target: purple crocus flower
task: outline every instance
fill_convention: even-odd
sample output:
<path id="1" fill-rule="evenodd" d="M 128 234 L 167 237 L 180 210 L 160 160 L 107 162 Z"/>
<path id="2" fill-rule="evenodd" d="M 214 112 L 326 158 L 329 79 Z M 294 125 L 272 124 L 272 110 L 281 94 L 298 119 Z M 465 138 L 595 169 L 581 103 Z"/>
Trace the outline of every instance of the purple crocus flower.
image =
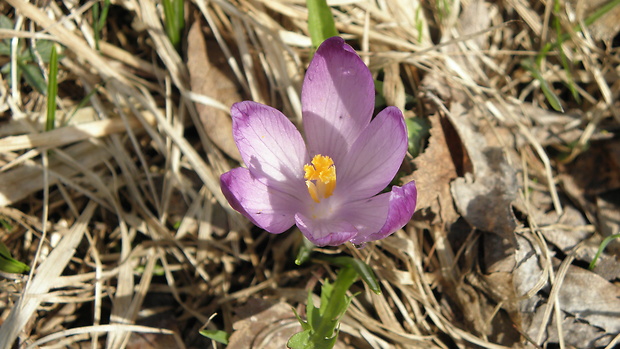
<path id="1" fill-rule="evenodd" d="M 401 228 L 410 220 L 416 205 L 417 191 L 414 181 L 401 187 L 393 186 L 391 191 L 379 194 L 392 180 L 400 166 L 407 150 L 407 131 L 401 111 L 395 107 L 387 107 L 371 121 L 374 105 L 374 84 L 370 71 L 351 47 L 337 36 L 324 41 L 315 53 L 304 79 L 301 98 L 305 140 L 292 123 L 278 110 L 255 102 L 245 101 L 232 105 L 233 136 L 247 168 L 237 168 L 221 175 L 221 188 L 230 205 L 258 226 L 273 234 L 282 233 L 295 224 L 310 241 L 318 246 L 337 245 L 350 241 L 357 245 L 384 238 Z"/>

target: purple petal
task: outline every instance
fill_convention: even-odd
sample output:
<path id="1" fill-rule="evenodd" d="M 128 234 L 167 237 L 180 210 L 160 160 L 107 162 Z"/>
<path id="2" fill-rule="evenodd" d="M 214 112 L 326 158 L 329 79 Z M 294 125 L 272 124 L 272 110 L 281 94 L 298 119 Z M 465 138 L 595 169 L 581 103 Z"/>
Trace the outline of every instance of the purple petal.
<path id="1" fill-rule="evenodd" d="M 333 246 L 341 245 L 352 238 L 358 233 L 354 226 L 345 221 L 338 218 L 317 220 L 311 219 L 298 212 L 295 216 L 295 220 L 297 225 L 307 239 L 317 246 L 324 246 L 328 245 Z"/>
<path id="2" fill-rule="evenodd" d="M 303 115 L 303 121 L 309 153 L 326 155 L 332 157 L 337 165 L 344 157 L 355 140 L 370 121 L 374 105 L 374 84 L 370 71 L 351 47 L 345 43 L 343 39 L 338 37 L 333 37 L 324 41 L 316 52 L 310 64 L 304 79 L 301 98 Z"/>
<path id="3" fill-rule="evenodd" d="M 402 114 L 397 107 L 389 107 L 380 112 L 377 116 L 363 132 L 353 145 L 348 155 L 340 165 L 336 164 L 337 178 L 337 185 L 335 195 L 345 195 L 351 200 L 370 197 L 382 190 L 391 182 L 401 165 L 407 149 L 408 143 L 406 126 Z"/>
<path id="4" fill-rule="evenodd" d="M 220 177 L 221 187 L 223 193 L 233 208 L 242 214 L 256 225 L 271 233 L 278 234 L 283 232 L 290 228 L 295 222 L 294 216 L 301 206 L 301 202 L 295 197 L 270 187 L 257 180 L 247 168 L 236 168 L 225 173 Z"/>
<path id="5" fill-rule="evenodd" d="M 381 228 L 376 232 L 368 234 L 364 234 L 361 232 L 350 241 L 358 245 L 363 243 L 382 239 L 390 235 L 408 223 L 412 216 L 415 210 L 417 199 L 417 189 L 414 181 L 405 184 L 403 187 L 392 186 L 392 192 L 379 195 L 380 197 L 389 195 L 389 201 L 387 215 Z M 366 217 L 359 217 L 360 220 Z M 370 205 L 376 204 L 371 202 Z"/>
<path id="6" fill-rule="evenodd" d="M 380 231 L 386 221 L 389 207 L 390 193 L 385 193 L 376 196 L 355 201 L 343 205 L 338 215 L 343 220 L 349 222 L 357 229 L 359 236 L 365 237 Z M 357 236 L 353 238 L 354 241 L 358 239 Z"/>
<path id="7" fill-rule="evenodd" d="M 290 121 L 280 112 L 274 108 L 250 101 L 233 104 L 231 111 L 233 122 L 233 136 L 243 159 L 246 165 L 254 177 L 263 180 L 264 184 L 270 185 L 294 195 L 305 190 L 303 165 L 309 162 L 304 141 L 300 133 Z"/>

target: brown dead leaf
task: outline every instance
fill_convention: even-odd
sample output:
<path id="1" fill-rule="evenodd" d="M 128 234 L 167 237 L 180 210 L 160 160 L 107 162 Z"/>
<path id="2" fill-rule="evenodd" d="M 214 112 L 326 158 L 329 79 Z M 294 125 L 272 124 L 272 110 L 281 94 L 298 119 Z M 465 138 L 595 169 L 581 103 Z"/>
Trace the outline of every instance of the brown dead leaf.
<path id="1" fill-rule="evenodd" d="M 178 345 L 173 336 L 167 334 L 157 333 L 132 333 L 126 347 L 128 349 L 159 349 L 172 348 Z M 176 320 L 174 314 L 168 311 L 167 312 L 159 313 L 150 317 L 137 321 L 137 324 L 149 327 L 170 329 L 176 332 L 179 332 Z"/>
<path id="2" fill-rule="evenodd" d="M 561 167 L 560 171 L 569 174 L 570 178 L 562 178 L 565 180 L 572 180 L 576 186 L 582 190 L 584 195 L 598 195 L 616 189 L 620 189 L 620 141 L 603 141 L 601 142 L 594 142 L 588 150 L 576 157 L 574 161 Z"/>
<path id="3" fill-rule="evenodd" d="M 611 283 L 594 273 L 575 266 L 570 265 L 558 295 L 560 307 L 564 313 L 562 338 L 566 344 L 579 348 L 589 348 L 607 345 L 611 339 L 620 333 L 620 287 Z M 547 305 L 545 304 L 536 309 L 527 333 L 533 338 L 537 336 L 541 325 L 542 315 Z M 546 328 L 546 342 L 558 343 L 557 324 L 551 323 Z M 556 267 L 561 262 L 555 260 Z"/>
<path id="4" fill-rule="evenodd" d="M 229 339 L 228 349 L 245 349 L 249 348 L 258 349 L 281 348 L 287 348 L 287 343 L 290 337 L 297 333 L 302 331 L 301 326 L 295 316 L 290 304 L 280 301 L 269 299 L 250 298 L 246 304 L 240 307 L 235 310 L 235 318 L 233 326 L 234 330 Z M 335 345 L 335 349 L 343 349 L 348 347 L 340 340 Z"/>
<path id="5" fill-rule="evenodd" d="M 437 113 L 429 117 L 431 124 L 429 143 L 427 149 L 413 161 L 416 169 L 405 181 L 415 180 L 418 188 L 419 188 L 417 206 L 419 210 L 429 209 L 431 213 L 435 215 L 433 219 L 433 223 L 442 223 L 448 226 L 459 218 L 454 206 L 450 191 L 450 182 L 459 176 L 457 174 L 457 169 L 447 141 L 445 127 L 450 127 L 448 120 Z"/>
<path id="6" fill-rule="evenodd" d="M 273 300 L 257 299 L 252 298 L 236 311 L 236 317 L 241 318 L 234 322 L 233 327 L 234 331 L 231 335 L 227 348 L 234 349 L 257 348 L 285 348 L 289 338 L 294 334 L 301 331 L 301 327 L 294 315 L 291 306 L 286 303 Z"/>
<path id="7" fill-rule="evenodd" d="M 509 165 L 501 149 L 487 146 L 484 135 L 479 132 L 474 124 L 475 116 L 458 103 L 453 103 L 452 110 L 448 117 L 457 131 L 472 162 L 473 168 L 473 173 L 466 173 L 464 177 L 456 179 L 451 186 L 451 191 L 459 212 L 470 225 L 483 231 L 493 233 L 514 243 L 514 231 L 516 227 L 516 219 L 512 210 L 512 203 L 516 198 L 518 185 L 514 168 Z"/>
<path id="8" fill-rule="evenodd" d="M 615 190 L 604 194 L 597 196 L 596 200 L 597 212 L 597 217 L 599 221 L 600 230 L 603 237 L 606 237 L 620 233 L 620 190 Z M 620 255 L 620 243 L 617 238 L 608 244 L 608 250 L 613 250 L 615 254 Z"/>
<path id="9" fill-rule="evenodd" d="M 614 6 L 613 8 L 606 12 L 598 19 L 588 26 L 587 30 L 589 31 L 596 40 L 601 40 L 605 41 L 612 40 L 620 31 L 620 7 Z M 608 0 L 591 0 L 587 1 L 569 0 L 568 2 L 572 8 L 576 13 L 578 20 L 582 21 L 591 16 L 603 6 L 611 2 Z"/>
<path id="10" fill-rule="evenodd" d="M 193 92 L 207 96 L 217 100 L 228 106 L 242 100 L 230 72 L 224 55 L 215 41 L 205 39 L 202 29 L 201 22 L 198 20 L 193 23 L 188 33 L 187 64 L 189 70 L 191 87 Z M 197 103 L 196 107 L 207 134 L 214 144 L 229 156 L 241 162 L 241 158 L 232 136 L 232 121 L 227 113 L 219 109 Z"/>
<path id="11" fill-rule="evenodd" d="M 571 198 L 578 203 L 585 212 L 589 220 L 596 222 L 600 232 L 603 237 L 618 233 L 620 228 L 620 216 L 619 211 L 620 201 L 617 196 L 620 191 L 620 141 L 612 140 L 593 142 L 589 149 L 575 158 L 573 162 L 560 166 L 561 178 L 564 189 Z M 620 251 L 620 242 L 612 241 L 608 248 L 616 252 Z"/>

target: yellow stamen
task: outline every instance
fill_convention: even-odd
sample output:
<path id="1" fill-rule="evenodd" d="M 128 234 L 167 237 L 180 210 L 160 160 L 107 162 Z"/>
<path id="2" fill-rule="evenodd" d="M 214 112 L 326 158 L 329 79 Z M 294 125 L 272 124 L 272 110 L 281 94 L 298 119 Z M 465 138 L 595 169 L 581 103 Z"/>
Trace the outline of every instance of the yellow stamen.
<path id="1" fill-rule="evenodd" d="M 324 156 L 319 154 L 314 156 L 310 164 L 306 164 L 304 167 L 306 183 L 310 196 L 315 202 L 319 203 L 321 199 L 327 198 L 331 196 L 336 186 L 336 169 L 333 160 L 328 156 Z"/>

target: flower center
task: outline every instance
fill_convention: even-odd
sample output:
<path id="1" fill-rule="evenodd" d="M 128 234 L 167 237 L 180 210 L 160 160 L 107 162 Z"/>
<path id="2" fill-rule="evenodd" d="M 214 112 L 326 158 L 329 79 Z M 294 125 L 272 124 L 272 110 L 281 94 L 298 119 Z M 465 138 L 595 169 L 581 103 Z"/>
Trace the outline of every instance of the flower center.
<path id="1" fill-rule="evenodd" d="M 336 169 L 332 158 L 318 154 L 314 156 L 310 164 L 306 164 L 304 167 L 306 183 L 310 195 L 315 202 L 318 203 L 323 199 L 331 196 L 336 186 Z"/>

